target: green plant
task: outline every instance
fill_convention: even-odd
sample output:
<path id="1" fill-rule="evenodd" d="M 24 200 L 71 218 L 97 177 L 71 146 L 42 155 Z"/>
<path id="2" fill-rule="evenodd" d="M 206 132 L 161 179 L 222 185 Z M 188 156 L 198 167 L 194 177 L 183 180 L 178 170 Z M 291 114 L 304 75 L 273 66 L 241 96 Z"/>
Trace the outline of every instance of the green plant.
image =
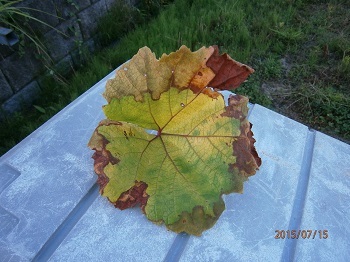
<path id="1" fill-rule="evenodd" d="M 303 120 L 315 128 L 333 135 L 339 137 L 346 139 L 350 138 L 349 120 L 350 116 L 350 97 L 331 86 L 323 86 L 316 84 L 303 84 L 292 90 L 289 94 L 285 94 L 285 96 L 288 106 L 303 116 Z"/>
<path id="2" fill-rule="evenodd" d="M 141 0 L 139 4 L 138 8 L 146 19 L 157 16 L 159 13 L 162 7 L 163 7 L 173 2 L 175 0 Z"/>
<path id="3" fill-rule="evenodd" d="M 69 4 L 75 8 L 77 10 L 79 10 L 79 6 L 76 2 L 75 0 L 66 0 L 68 4 Z"/>
<path id="4" fill-rule="evenodd" d="M 302 38 L 302 31 L 301 29 L 289 28 L 282 28 L 278 29 L 269 29 L 273 32 L 280 38 L 287 41 L 296 41 Z"/>
<path id="5" fill-rule="evenodd" d="M 341 61 L 339 70 L 341 73 L 349 76 L 350 74 L 350 55 L 344 55 Z"/>
<path id="6" fill-rule="evenodd" d="M 130 32 L 135 29 L 137 25 L 142 24 L 144 21 L 143 17 L 140 15 L 139 10 L 132 6 L 121 1 L 116 1 L 106 15 L 99 20 L 96 31 L 98 32 L 99 41 L 102 46 L 106 46 L 110 44 L 117 39 L 122 38 L 126 33 Z"/>

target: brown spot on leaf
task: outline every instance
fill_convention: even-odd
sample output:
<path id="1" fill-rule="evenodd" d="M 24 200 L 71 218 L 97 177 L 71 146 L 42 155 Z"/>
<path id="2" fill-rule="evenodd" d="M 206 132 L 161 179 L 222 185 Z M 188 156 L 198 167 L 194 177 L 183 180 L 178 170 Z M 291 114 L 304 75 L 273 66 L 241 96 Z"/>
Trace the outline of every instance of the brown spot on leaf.
<path id="1" fill-rule="evenodd" d="M 104 188 L 109 181 L 109 179 L 104 172 L 104 168 L 110 163 L 113 165 L 118 164 L 119 160 L 111 154 L 111 152 L 106 149 L 106 145 L 110 142 L 108 140 L 98 133 L 98 127 L 102 125 L 122 125 L 122 123 L 108 120 L 103 120 L 95 130 L 93 135 L 89 143 L 90 148 L 96 150 L 92 157 L 94 160 L 94 170 L 98 177 L 97 181 L 98 185 L 99 183 L 101 195 Z"/>
<path id="2" fill-rule="evenodd" d="M 98 176 L 98 178 L 97 183 L 99 184 L 101 193 L 103 190 L 103 189 L 109 181 L 109 179 L 105 174 L 103 170 L 105 166 L 109 163 L 108 157 L 105 153 L 104 151 L 97 151 L 93 154 L 92 158 L 94 159 L 94 168 L 95 172 Z"/>
<path id="3" fill-rule="evenodd" d="M 141 181 L 140 182 L 136 181 L 135 180 L 135 185 L 128 190 L 124 192 L 123 192 L 114 205 L 115 207 L 120 209 L 123 210 L 136 205 L 139 204 L 143 212 L 145 212 L 145 208 L 149 196 L 146 192 L 146 190 L 148 186 L 147 184 Z"/>
<path id="4" fill-rule="evenodd" d="M 261 163 L 261 159 L 258 155 L 254 145 L 255 141 L 253 137 L 253 133 L 251 130 L 252 124 L 246 119 L 248 112 L 246 105 L 248 101 L 248 98 L 238 95 L 230 95 L 228 105 L 225 109 L 225 112 L 221 114 L 222 116 L 231 117 L 235 118 L 240 120 L 241 124 L 240 130 L 240 134 L 237 140 L 233 142 L 232 146 L 233 148 L 233 155 L 236 156 L 236 163 L 228 165 L 231 173 L 236 168 L 245 176 L 250 176 L 255 174 L 256 170 L 260 167 Z"/>
<path id="5" fill-rule="evenodd" d="M 127 133 L 124 129 L 123 133 L 126 139 L 129 140 L 129 138 Z"/>
<path id="6" fill-rule="evenodd" d="M 255 140 L 253 137 L 253 133 L 251 130 L 252 124 L 248 122 L 241 127 L 241 132 L 240 136 L 233 144 L 233 155 L 236 156 L 236 164 L 230 165 L 230 169 L 236 168 L 245 176 L 249 176 L 254 175 L 256 171 L 261 165 L 261 159 L 258 155 L 255 146 L 254 147 Z"/>
<path id="7" fill-rule="evenodd" d="M 105 139 L 104 138 L 105 143 L 102 150 L 101 151 L 97 150 L 95 152 L 92 157 L 94 160 L 94 170 L 98 177 L 97 183 L 99 184 L 100 188 L 100 192 L 102 193 L 104 188 L 107 184 L 109 181 L 109 179 L 104 172 L 104 168 L 110 163 L 114 165 L 118 163 L 119 161 L 118 159 L 113 156 L 112 155 L 109 151 L 105 149 L 105 145 L 109 142 Z"/>
<path id="8" fill-rule="evenodd" d="M 242 122 L 246 117 L 247 113 L 246 108 L 246 104 L 248 101 L 248 99 L 246 97 L 238 95 L 230 95 L 228 103 L 229 105 L 225 108 L 225 112 L 220 115 L 230 117 L 241 120 Z"/>
<path id="9" fill-rule="evenodd" d="M 254 134 L 253 133 L 251 130 L 251 129 L 253 125 L 250 122 L 250 128 L 247 134 L 248 138 L 249 138 L 251 147 L 250 148 L 251 153 L 253 156 L 259 168 L 261 166 L 262 162 L 260 157 L 259 157 L 255 147 L 254 144 L 256 141 L 253 137 Z"/>

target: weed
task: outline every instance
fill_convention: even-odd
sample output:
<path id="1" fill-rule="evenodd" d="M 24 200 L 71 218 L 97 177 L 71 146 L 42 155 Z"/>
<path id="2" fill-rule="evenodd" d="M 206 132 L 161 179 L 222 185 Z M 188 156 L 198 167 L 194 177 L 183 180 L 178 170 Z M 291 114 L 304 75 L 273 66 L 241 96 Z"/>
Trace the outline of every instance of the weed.
<path id="1" fill-rule="evenodd" d="M 291 108 L 303 116 L 304 121 L 306 121 L 315 128 L 328 133 L 339 138 L 348 139 L 350 138 L 350 125 L 349 121 L 350 117 L 350 97 L 339 91 L 335 87 L 329 86 L 324 87 L 314 84 L 304 84 L 299 86 L 290 94 L 288 94 L 287 99 Z"/>
<path id="2" fill-rule="evenodd" d="M 134 29 L 137 25 L 143 23 L 142 18 L 136 8 L 129 5 L 121 1 L 117 1 L 112 7 L 106 15 L 99 20 L 97 28 L 98 35 L 100 44 L 103 46 L 107 46 L 118 39 Z"/>
<path id="3" fill-rule="evenodd" d="M 40 38 L 29 25 L 27 21 L 34 21 L 52 29 L 63 35 L 65 35 L 64 33 L 53 27 L 49 24 L 29 14 L 28 11 L 33 11 L 39 13 L 43 13 L 50 16 L 55 16 L 56 18 L 60 18 L 56 16 L 37 9 L 26 7 L 18 6 L 16 5 L 24 1 L 22 0 L 0 0 L 0 24 L 4 25 L 12 29 L 19 34 L 21 41 L 21 51 L 23 52 L 23 48 L 27 38 L 33 44 L 37 50 L 37 53 L 42 55 L 46 62 L 49 63 L 51 62 L 51 58 L 47 52 L 46 48 Z"/>
<path id="4" fill-rule="evenodd" d="M 349 76 L 350 74 L 350 55 L 344 55 L 344 57 L 342 58 L 338 71 L 339 69 L 339 72 L 345 75 Z"/>

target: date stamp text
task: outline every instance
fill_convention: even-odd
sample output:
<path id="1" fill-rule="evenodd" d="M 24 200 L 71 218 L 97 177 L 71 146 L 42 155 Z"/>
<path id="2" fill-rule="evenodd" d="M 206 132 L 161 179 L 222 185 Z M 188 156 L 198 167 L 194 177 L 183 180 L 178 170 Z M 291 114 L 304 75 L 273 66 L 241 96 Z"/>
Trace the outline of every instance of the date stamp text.
<path id="1" fill-rule="evenodd" d="M 291 239 L 326 239 L 329 237 L 328 230 L 275 230 L 275 239 L 286 239 L 284 238 Z"/>

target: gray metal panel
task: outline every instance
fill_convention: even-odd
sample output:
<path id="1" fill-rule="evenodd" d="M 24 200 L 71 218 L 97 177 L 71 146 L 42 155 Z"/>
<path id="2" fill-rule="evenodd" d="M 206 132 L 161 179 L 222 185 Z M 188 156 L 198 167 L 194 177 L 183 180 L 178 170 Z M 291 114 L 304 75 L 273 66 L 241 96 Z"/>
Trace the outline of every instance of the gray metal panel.
<path id="1" fill-rule="evenodd" d="M 309 239 L 298 238 L 295 257 L 295 261 L 349 261 L 350 257 L 350 145 L 344 143 L 318 132 L 316 136 L 308 190 L 300 230 L 313 230 L 312 235 Z M 323 230 L 328 230 L 328 238 L 324 239 Z M 318 231 L 313 239 L 314 230 L 322 230 L 321 237 Z"/>
<path id="2" fill-rule="evenodd" d="M 104 198 L 99 196 L 75 227 L 58 248 L 49 261 L 146 261 L 162 261 L 175 238 L 176 234 L 165 229 L 167 228 L 156 225 L 151 222 L 142 214 L 141 209 L 137 207 L 121 211 L 117 209 Z"/>
<path id="3" fill-rule="evenodd" d="M 115 74 L 111 73 L 93 88 L 67 107 L 38 129 L 0 159 L 0 177 L 3 190 L 0 194 L 0 206 L 3 219 L 9 220 L 5 228 L 0 231 L 0 246 L 2 251 L 0 255 L 0 261 L 15 254 L 25 260 L 32 259 L 60 225 L 64 222 L 70 213 L 93 185 L 96 180 L 91 159 L 91 151 L 87 146 L 88 141 L 99 120 L 103 118 L 101 107 L 105 102 L 101 95 L 103 91 L 106 80 Z M 10 169 L 14 172 L 11 175 Z"/>

